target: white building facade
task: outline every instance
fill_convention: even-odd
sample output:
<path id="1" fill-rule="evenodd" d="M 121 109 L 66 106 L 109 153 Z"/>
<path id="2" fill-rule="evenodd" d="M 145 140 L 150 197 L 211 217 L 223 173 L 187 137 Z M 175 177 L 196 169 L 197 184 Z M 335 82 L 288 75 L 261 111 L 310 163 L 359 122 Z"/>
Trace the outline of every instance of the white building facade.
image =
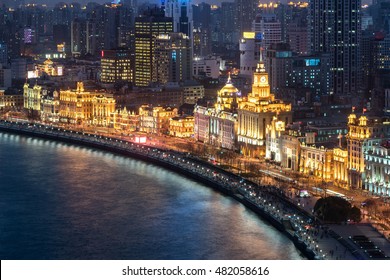
<path id="1" fill-rule="evenodd" d="M 365 185 L 367 190 L 377 195 L 386 196 L 390 196 L 390 141 L 385 141 L 387 142 L 380 144 L 382 145 L 373 146 L 371 150 L 365 152 Z"/>

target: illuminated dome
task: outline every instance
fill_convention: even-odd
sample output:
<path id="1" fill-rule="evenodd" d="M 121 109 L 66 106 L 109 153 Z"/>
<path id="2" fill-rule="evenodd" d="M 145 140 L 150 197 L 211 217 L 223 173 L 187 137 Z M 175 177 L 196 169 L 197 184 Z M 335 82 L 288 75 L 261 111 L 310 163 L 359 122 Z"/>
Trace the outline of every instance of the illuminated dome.
<path id="1" fill-rule="evenodd" d="M 239 90 L 232 84 L 230 74 L 229 72 L 229 76 L 226 85 L 219 91 L 218 92 L 217 102 L 215 106 L 218 111 L 227 110 L 232 110 L 237 107 L 236 106 L 237 100 L 237 95 L 240 95 Z"/>
<path id="2" fill-rule="evenodd" d="M 226 98 L 234 96 L 240 91 L 232 84 L 230 74 L 229 75 L 226 85 L 218 92 L 218 96 L 223 98 L 226 97 Z"/>

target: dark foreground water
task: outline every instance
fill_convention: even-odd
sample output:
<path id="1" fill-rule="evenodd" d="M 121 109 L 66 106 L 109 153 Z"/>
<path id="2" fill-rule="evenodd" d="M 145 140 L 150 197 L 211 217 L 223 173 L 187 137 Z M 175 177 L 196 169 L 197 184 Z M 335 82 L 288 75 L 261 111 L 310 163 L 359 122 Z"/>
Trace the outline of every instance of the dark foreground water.
<path id="1" fill-rule="evenodd" d="M 204 186 L 172 172 L 143 162 L 87 148 L 71 146 L 67 144 L 9 134 L 0 133 L 0 259 L 299 259 L 303 258 L 290 241 L 283 235 L 236 201 Z"/>

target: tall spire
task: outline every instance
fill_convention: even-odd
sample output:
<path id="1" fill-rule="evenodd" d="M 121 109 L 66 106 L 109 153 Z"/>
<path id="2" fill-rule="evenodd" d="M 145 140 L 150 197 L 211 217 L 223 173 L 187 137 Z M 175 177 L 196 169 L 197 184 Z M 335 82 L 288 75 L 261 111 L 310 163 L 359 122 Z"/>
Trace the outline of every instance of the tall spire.
<path id="1" fill-rule="evenodd" d="M 263 49 L 264 48 L 260 47 L 260 55 L 259 59 L 260 63 L 263 62 L 263 57 L 262 56 L 263 52 L 262 54 Z"/>
<path id="2" fill-rule="evenodd" d="M 231 74 L 229 70 L 228 75 L 227 83 L 225 84 L 232 84 L 231 79 Z"/>
<path id="3" fill-rule="evenodd" d="M 264 72 L 266 71 L 265 68 L 263 60 L 263 49 L 264 48 L 260 47 L 260 55 L 259 64 L 258 62 L 256 72 Z"/>

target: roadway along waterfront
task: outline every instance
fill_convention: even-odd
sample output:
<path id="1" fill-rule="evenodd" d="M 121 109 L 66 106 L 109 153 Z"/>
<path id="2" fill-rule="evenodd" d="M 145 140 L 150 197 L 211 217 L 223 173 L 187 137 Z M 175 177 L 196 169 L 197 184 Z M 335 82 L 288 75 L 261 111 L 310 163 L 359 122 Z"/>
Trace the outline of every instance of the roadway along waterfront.
<path id="1" fill-rule="evenodd" d="M 314 223 L 314 219 L 310 214 L 303 211 L 288 200 L 278 188 L 271 186 L 260 186 L 237 175 L 225 171 L 211 164 L 204 162 L 189 154 L 165 150 L 99 135 L 76 132 L 54 127 L 34 124 L 0 121 L 0 131 L 17 133 L 89 146 L 117 153 L 139 159 L 159 165 L 194 179 L 232 197 L 252 210 L 266 220 L 292 240 L 296 247 L 309 259 L 334 259 L 334 254 L 329 248 L 337 247 L 344 248 L 344 240 L 327 229 Z M 364 257 L 353 249 L 347 246 L 341 259 L 363 259 Z M 325 238 L 320 238 L 318 234 L 326 234 Z"/>

